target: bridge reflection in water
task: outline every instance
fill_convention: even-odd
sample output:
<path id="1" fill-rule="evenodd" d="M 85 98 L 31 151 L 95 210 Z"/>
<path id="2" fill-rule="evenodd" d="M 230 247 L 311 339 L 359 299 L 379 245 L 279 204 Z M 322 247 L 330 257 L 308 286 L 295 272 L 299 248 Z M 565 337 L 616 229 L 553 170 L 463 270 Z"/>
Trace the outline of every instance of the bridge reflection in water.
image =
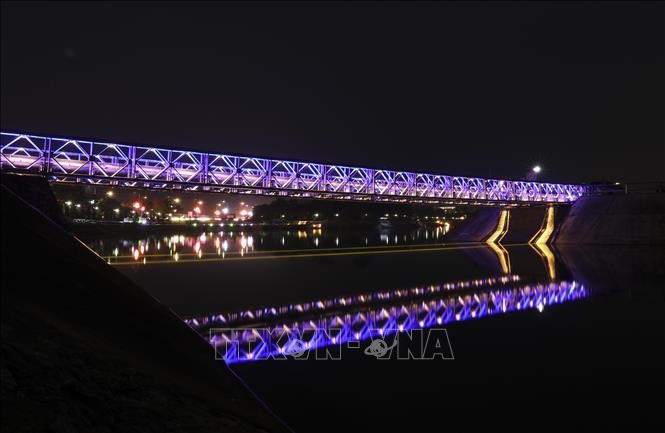
<path id="1" fill-rule="evenodd" d="M 437 228 L 424 241 L 420 239 L 420 231 L 409 238 L 394 236 L 394 245 L 383 245 L 383 234 L 365 246 L 357 246 L 357 240 L 342 248 L 335 234 L 318 248 L 299 243 L 300 249 L 273 249 L 276 245 L 263 245 L 264 237 L 220 232 L 193 236 L 164 236 L 135 241 L 103 242 L 91 246 L 115 265 L 175 263 L 175 254 L 179 254 L 181 262 L 210 262 L 220 255 L 222 260 L 262 258 L 267 260 L 323 256 L 334 254 L 343 255 L 399 253 L 437 251 L 452 249 L 479 249 L 493 252 L 497 262 L 494 272 L 503 272 L 500 276 L 357 294 L 307 302 L 191 317 L 184 322 L 205 337 L 217 349 L 217 354 L 229 364 L 260 360 L 282 355 L 300 347 L 310 351 L 383 337 L 402 331 L 424 329 L 528 309 L 544 310 L 548 306 L 587 298 L 591 293 L 586 286 L 573 279 L 558 280 L 554 253 L 545 242 L 528 245 L 542 259 L 545 280 L 534 280 L 512 273 L 511 257 L 507 248 L 495 242 L 462 245 L 437 243 L 440 234 Z M 306 241 L 298 232 L 297 241 Z"/>
<path id="2" fill-rule="evenodd" d="M 310 350 L 386 336 L 396 332 L 423 329 L 527 309 L 537 309 L 541 311 L 548 306 L 588 298 L 589 292 L 585 286 L 575 281 L 563 281 L 529 284 L 523 283 L 518 275 L 506 275 L 501 277 L 441 284 L 422 287 L 323 300 L 228 314 L 219 314 L 189 319 L 185 322 L 202 334 L 207 336 L 219 355 L 229 364 L 267 359 L 281 356 L 295 346 Z"/>

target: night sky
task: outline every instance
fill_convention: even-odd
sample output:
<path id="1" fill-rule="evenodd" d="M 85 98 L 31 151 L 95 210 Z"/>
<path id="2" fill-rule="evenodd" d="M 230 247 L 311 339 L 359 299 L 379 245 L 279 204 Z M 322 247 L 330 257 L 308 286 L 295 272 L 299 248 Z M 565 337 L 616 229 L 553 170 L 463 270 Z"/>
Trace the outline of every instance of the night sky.
<path id="1" fill-rule="evenodd" d="M 530 4 L 310 4 L 148 4 L 17 4 L 2 2 L 2 129 L 194 149 L 449 174 L 519 178 L 536 162 L 543 166 L 542 179 L 568 182 L 604 180 L 635 181 L 665 179 L 665 56 L 664 7 L 662 2 Z"/>

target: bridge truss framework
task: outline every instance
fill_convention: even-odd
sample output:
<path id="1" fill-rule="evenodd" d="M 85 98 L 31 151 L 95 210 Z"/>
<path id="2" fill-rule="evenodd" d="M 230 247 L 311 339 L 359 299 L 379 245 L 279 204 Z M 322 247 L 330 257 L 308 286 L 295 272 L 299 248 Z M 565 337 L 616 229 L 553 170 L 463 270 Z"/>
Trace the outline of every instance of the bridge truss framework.
<path id="1" fill-rule="evenodd" d="M 573 202 L 588 191 L 585 185 L 562 184 L 504 180 L 431 174 L 255 157 L 138 146 L 68 138 L 49 137 L 8 132 L 1 132 L 1 170 L 7 172 L 27 172 L 44 174 L 56 182 L 63 182 L 161 189 L 174 189 L 230 193 L 242 193 L 332 199 L 441 204 L 457 203 L 466 204 L 524 204 Z"/>

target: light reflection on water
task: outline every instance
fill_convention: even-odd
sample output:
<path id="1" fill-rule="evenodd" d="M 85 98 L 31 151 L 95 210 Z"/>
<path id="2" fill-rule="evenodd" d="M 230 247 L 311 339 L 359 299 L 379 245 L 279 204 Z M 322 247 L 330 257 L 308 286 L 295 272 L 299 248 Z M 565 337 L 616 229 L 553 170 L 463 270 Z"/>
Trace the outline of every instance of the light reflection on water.
<path id="1" fill-rule="evenodd" d="M 510 275 L 499 278 L 449 283 L 392 292 L 381 292 L 349 298 L 339 298 L 278 307 L 268 307 L 260 310 L 193 318 L 186 320 L 189 325 L 206 337 L 227 364 L 263 360 L 283 354 L 296 344 L 311 350 L 358 341 L 364 341 L 414 329 L 422 329 L 528 309 L 536 309 L 541 312 L 548 306 L 588 298 L 589 292 L 585 286 L 575 281 L 523 284 L 518 276 Z M 442 298 L 441 292 L 452 292 Z M 431 294 L 439 294 L 432 299 Z"/>
<path id="2" fill-rule="evenodd" d="M 504 275 L 500 276 L 436 284 L 405 289 L 387 290 L 293 304 L 191 317 L 184 322 L 209 340 L 218 355 L 228 364 L 256 361 L 282 356 L 294 347 L 304 347 L 310 351 L 351 342 L 360 342 L 401 332 L 476 319 L 528 309 L 536 309 L 541 312 L 548 306 L 587 298 L 590 293 L 584 285 L 574 280 L 556 281 L 554 256 L 550 248 L 545 244 L 531 247 L 541 258 L 550 282 L 526 282 L 518 275 L 510 274 L 510 253 L 500 245 L 490 246 L 497 258 Z"/>
<path id="3" fill-rule="evenodd" d="M 529 309 L 543 310 L 548 306 L 587 298 L 590 294 L 588 287 L 573 279 L 557 280 L 555 257 L 548 245 L 531 245 L 531 252 L 540 257 L 547 280 L 533 281 L 511 273 L 512 265 L 510 252 L 498 243 L 485 246 L 462 246 L 458 248 L 482 248 L 492 252 L 496 259 L 500 276 L 458 281 L 400 289 L 365 292 L 346 296 L 289 304 L 270 305 L 249 310 L 206 313 L 185 319 L 186 323 L 206 338 L 229 364 L 260 360 L 282 353 L 297 341 L 310 350 L 357 341 L 362 341 L 400 331 L 421 329 Z M 195 235 L 148 236 L 141 239 L 100 240 L 89 245 L 113 264 L 195 262 L 210 258 L 243 257 L 255 255 L 273 258 L 283 253 L 296 251 L 321 253 L 325 251 L 364 249 L 369 254 L 392 247 L 425 246 L 443 245 L 445 230 L 439 227 L 431 230 L 420 229 L 409 232 L 374 231 L 357 233 L 329 231 L 325 233 L 318 229 L 277 232 L 205 232 Z M 245 328 L 246 332 L 236 335 L 218 328 Z"/>
<path id="4" fill-rule="evenodd" d="M 394 418 L 379 425 L 372 419 L 358 429 L 370 431 L 435 431 L 441 428 L 439 414 L 443 406 L 474 420 L 476 396 L 490 405 L 506 400 L 506 392 L 515 389 L 515 402 L 527 395 L 537 414 L 544 406 L 559 407 L 563 395 L 568 407 L 588 408 L 588 394 L 570 393 L 582 383 L 606 383 L 608 376 L 624 383 L 637 379 L 643 384 L 600 393 L 604 404 L 634 400 L 634 395 L 649 395 L 655 377 L 662 378 L 662 351 L 652 343 L 662 341 L 663 251 L 655 248 L 607 248 L 536 245 L 469 245 L 444 250 L 431 245 L 445 243 L 447 239 L 421 233 L 419 241 L 427 247 L 409 247 L 417 233 L 372 232 L 352 234 L 325 232 L 244 233 L 247 247 L 238 236 L 208 236 L 198 249 L 204 253 L 226 241 L 226 253 L 249 247 L 248 237 L 252 235 L 254 248 L 236 261 L 208 262 L 195 256 L 189 264 L 117 267 L 122 272 L 149 288 L 151 294 L 178 313 L 215 351 L 247 385 L 298 431 L 309 431 L 321 419 L 331 420 L 319 431 L 346 431 L 348 418 L 329 415 L 340 407 L 367 408 L 372 415 L 390 409 L 400 413 L 425 414 L 422 423 L 411 429 L 414 417 Z M 454 362 L 401 362 L 390 355 L 379 363 L 363 349 L 380 340 L 394 345 L 399 331 L 431 330 L 445 328 Z M 274 260 L 281 253 L 264 253 L 272 250 L 315 249 L 318 238 L 318 255 L 325 247 L 341 252 L 350 247 L 372 247 L 367 254 L 315 259 Z M 196 239 L 186 236 L 175 246 L 182 254 L 194 254 Z M 627 344 L 616 336 L 617 326 L 627 329 L 641 344 Z M 414 251 L 401 254 L 374 254 L 378 249 Z M 299 361 L 273 362 L 266 359 L 292 359 L 303 348 Z M 338 362 L 315 362 L 329 352 Z M 274 259 L 248 261 L 263 254 Z"/>
<path id="5" fill-rule="evenodd" d="M 442 242 L 447 231 L 446 225 L 427 229 L 421 228 L 407 232 L 397 233 L 377 230 L 365 232 L 327 231 L 320 229 L 278 231 L 268 232 L 220 231 L 206 231 L 196 234 L 149 235 L 138 238 L 127 236 L 110 239 L 101 239 L 87 242 L 88 246 L 112 264 L 147 264 L 168 261 L 179 262 L 210 258 L 242 257 L 255 253 L 284 252 L 304 250 L 330 250 L 348 248 L 382 246 L 430 245 Z"/>
<path id="6" fill-rule="evenodd" d="M 574 280 L 556 281 L 554 254 L 546 244 L 531 247 L 542 260 L 549 282 L 525 282 L 522 277 L 508 273 L 511 266 L 509 251 L 499 245 L 489 247 L 496 256 L 504 275 L 493 277 L 436 284 L 405 289 L 387 290 L 293 304 L 191 317 L 184 322 L 209 340 L 219 356 L 229 364 L 263 360 L 284 354 L 294 347 L 304 347 L 310 351 L 335 345 L 340 346 L 346 343 L 366 341 L 400 332 L 426 328 L 529 309 L 536 309 L 541 312 L 548 306 L 587 298 L 590 294 L 588 288 Z"/>
<path id="7" fill-rule="evenodd" d="M 356 429 L 371 431 L 440 431 L 441 407 L 462 416 L 452 418 L 476 422 L 478 400 L 484 414 L 493 406 L 492 419 L 503 419 L 505 407 L 495 402 L 528 402 L 530 412 L 541 414 L 544 407 L 578 408 L 586 413 L 590 402 L 601 398 L 602 408 L 589 419 L 594 426 L 610 406 L 613 413 L 623 413 L 621 407 L 641 395 L 651 395 L 662 376 L 662 363 L 664 254 L 661 246 L 602 247 L 571 245 L 476 245 L 442 249 L 431 245 L 446 243 L 446 238 L 422 232 L 334 232 L 324 230 L 320 233 L 309 230 L 274 232 L 216 233 L 143 237 L 140 243 L 125 236 L 90 243 L 98 252 L 136 264 L 117 268 L 181 317 L 207 340 L 255 393 L 298 431 L 311 431 L 313 426 L 325 425 L 316 431 L 348 431 L 348 417 L 329 416 L 339 408 L 361 408 L 371 414 L 384 413 L 388 406 L 394 413 L 427 415 L 369 418 Z M 361 348 L 396 331 L 445 328 L 456 362 L 377 362 Z M 364 254 L 312 259 L 272 260 L 300 248 L 319 255 L 326 248 L 343 253 L 350 248 L 372 247 Z M 324 353 L 343 354 L 337 362 L 263 362 L 266 357 L 293 359 L 291 350 L 302 347 L 308 349 L 302 359 L 312 359 Z M 176 251 L 162 265 L 144 266 L 135 263 L 170 250 Z M 581 384 L 609 384 L 590 399 L 590 393 L 576 392 Z M 238 261 L 206 261 L 207 253 L 216 256 L 217 247 Z M 657 414 L 659 407 L 647 398 L 636 403 Z M 378 250 L 412 250 L 403 254 L 374 254 Z M 348 349 L 346 342 L 359 341 L 358 350 Z M 243 329 L 236 336 L 218 328 Z M 245 260 L 264 255 L 268 260 Z M 227 337 L 235 343 L 227 347 Z"/>

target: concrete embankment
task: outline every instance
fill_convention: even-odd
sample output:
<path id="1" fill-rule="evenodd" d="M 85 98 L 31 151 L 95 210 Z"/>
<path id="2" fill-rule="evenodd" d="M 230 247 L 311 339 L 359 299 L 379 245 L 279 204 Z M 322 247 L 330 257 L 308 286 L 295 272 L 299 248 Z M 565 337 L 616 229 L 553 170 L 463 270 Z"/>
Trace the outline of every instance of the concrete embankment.
<path id="1" fill-rule="evenodd" d="M 524 243 L 529 242 L 542 226 L 546 210 L 546 206 L 540 206 L 536 207 L 531 207 L 515 208 L 510 210 L 508 229 L 501 242 L 505 244 Z"/>
<path id="2" fill-rule="evenodd" d="M 554 242 L 558 244 L 665 244 L 665 194 L 652 194 L 618 195 L 589 196 L 583 197 L 575 202 L 556 234 Z"/>
<path id="3" fill-rule="evenodd" d="M 14 432 L 45 431 L 129 431 L 248 432 L 288 430 L 247 390 L 222 361 L 216 361 L 211 347 L 172 312 L 110 266 L 46 215 L 53 207 L 45 180 L 32 178 L 27 189 L 41 190 L 34 203 L 43 205 L 39 211 L 5 186 L 3 175 L 2 197 L 2 428 Z M 14 192 L 23 183 L 14 179 L 10 184 Z"/>
<path id="4" fill-rule="evenodd" d="M 498 230 L 501 232 L 496 234 L 497 241 L 505 244 L 524 243 L 529 242 L 541 229 L 545 221 L 547 206 L 538 206 L 536 207 L 528 207 L 505 209 L 496 207 L 480 209 L 469 217 L 465 222 L 450 233 L 449 240 L 460 242 L 484 242 Z M 501 218 L 501 212 L 507 212 L 504 218 Z"/>
<path id="5" fill-rule="evenodd" d="M 661 193 L 646 194 L 585 196 L 579 199 L 572 205 L 559 204 L 554 206 L 553 216 L 554 226 L 547 242 L 561 244 L 608 244 L 661 245 L 665 244 L 665 194 Z M 533 239 L 536 234 L 543 232 L 548 220 L 548 205 L 530 207 L 514 208 L 508 210 L 509 214 L 506 218 L 504 230 L 498 237 L 498 242 L 505 244 L 526 243 Z M 448 240 L 462 242 L 481 242 L 487 240 L 501 225 L 500 208 L 486 208 L 478 211 L 450 233 Z"/>
<path id="6" fill-rule="evenodd" d="M 483 242 L 495 231 L 499 221 L 500 211 L 499 207 L 492 207 L 488 208 L 482 208 L 477 211 L 466 219 L 462 224 L 457 225 L 447 236 L 447 240 L 453 242 Z"/>

